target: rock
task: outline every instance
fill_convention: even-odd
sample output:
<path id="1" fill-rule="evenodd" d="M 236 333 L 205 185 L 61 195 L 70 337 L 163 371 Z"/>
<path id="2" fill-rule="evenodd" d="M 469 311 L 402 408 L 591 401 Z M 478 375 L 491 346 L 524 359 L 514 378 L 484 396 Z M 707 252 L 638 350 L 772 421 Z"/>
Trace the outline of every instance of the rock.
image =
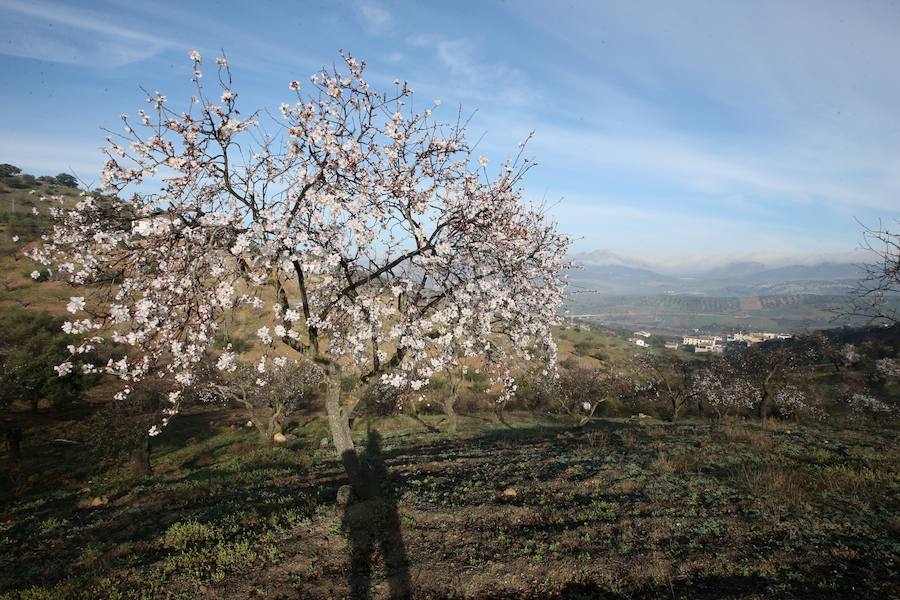
<path id="1" fill-rule="evenodd" d="M 350 503 L 353 496 L 352 486 L 348 485 L 344 485 L 339 488 L 337 492 L 336 501 L 339 506 L 345 506 Z"/>
<path id="2" fill-rule="evenodd" d="M 287 438 L 283 433 L 279 432 L 273 436 L 273 442 L 278 443 L 285 443 L 287 442 Z"/>
<path id="3" fill-rule="evenodd" d="M 78 508 L 96 508 L 107 505 L 109 502 L 108 496 L 99 496 L 89 499 L 91 500 L 84 499 L 78 502 Z"/>
<path id="4" fill-rule="evenodd" d="M 250 428 L 254 426 L 253 422 L 252 420 L 248 420 L 244 426 Z"/>
<path id="5" fill-rule="evenodd" d="M 327 448 L 330 444 L 328 438 L 322 438 L 319 444 L 319 448 Z"/>
<path id="6" fill-rule="evenodd" d="M 506 489 L 502 492 L 502 496 L 505 497 L 509 498 L 513 498 L 517 496 L 517 491 L 515 488 L 510 487 Z"/>

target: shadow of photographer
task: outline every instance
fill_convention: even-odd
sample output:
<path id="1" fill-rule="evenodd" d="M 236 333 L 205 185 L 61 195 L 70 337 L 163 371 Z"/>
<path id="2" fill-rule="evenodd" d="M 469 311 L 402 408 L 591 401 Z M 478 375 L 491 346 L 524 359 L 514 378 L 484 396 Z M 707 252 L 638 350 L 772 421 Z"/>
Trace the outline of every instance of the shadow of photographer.
<path id="1" fill-rule="evenodd" d="M 349 582 L 351 599 L 369 599 L 376 546 L 380 549 L 384 562 L 390 598 L 397 599 L 410 598 L 412 594 L 407 559 L 401 529 L 394 486 L 385 466 L 381 446 L 381 436 L 377 431 L 369 430 L 365 449 L 359 454 L 354 450 L 347 451 L 341 457 L 350 480 L 353 496 L 345 508 L 342 526 L 349 536 L 351 547 Z"/>

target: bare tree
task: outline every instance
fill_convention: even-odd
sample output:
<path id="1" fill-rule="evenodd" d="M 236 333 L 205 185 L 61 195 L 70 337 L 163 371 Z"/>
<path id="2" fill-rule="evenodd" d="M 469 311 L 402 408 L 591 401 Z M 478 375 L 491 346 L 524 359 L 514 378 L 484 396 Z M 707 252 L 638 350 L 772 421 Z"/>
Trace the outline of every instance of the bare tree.
<path id="1" fill-rule="evenodd" d="M 867 251 L 873 260 L 864 266 L 864 275 L 851 292 L 852 299 L 849 305 L 838 310 L 838 316 L 866 318 L 869 322 L 896 324 L 900 321 L 898 306 L 900 299 L 900 229 L 892 230 L 887 226 L 880 224 L 875 228 L 864 227 L 862 247 Z M 894 220 L 894 227 L 900 227 L 900 220 Z"/>

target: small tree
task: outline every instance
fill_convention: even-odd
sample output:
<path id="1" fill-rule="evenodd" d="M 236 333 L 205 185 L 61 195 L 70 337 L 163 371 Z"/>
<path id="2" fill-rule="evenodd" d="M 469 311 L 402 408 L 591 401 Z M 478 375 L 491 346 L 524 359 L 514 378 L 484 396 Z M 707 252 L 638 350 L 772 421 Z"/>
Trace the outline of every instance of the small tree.
<path id="1" fill-rule="evenodd" d="M 249 419 L 257 429 L 262 439 L 269 444 L 273 443 L 277 435 L 282 434 L 287 421 L 304 400 L 310 398 L 322 381 L 322 372 L 315 364 L 278 357 L 270 360 L 264 356 L 255 365 L 239 362 L 208 370 L 205 376 L 198 377 L 194 394 L 202 401 L 236 402 L 246 410 Z"/>
<path id="2" fill-rule="evenodd" d="M 896 407 L 888 403 L 878 399 L 865 392 L 853 392 L 848 394 L 844 399 L 854 418 L 883 419 L 887 421 L 891 421 L 897 417 L 898 411 Z"/>
<path id="3" fill-rule="evenodd" d="M 54 372 L 54 368 L 69 355 L 70 350 L 80 341 L 73 336 L 59 332 L 60 321 L 44 313 L 31 313 L 15 310 L 2 314 L 4 327 L 0 334 L 0 405 L 8 405 L 17 400 L 27 403 L 33 410 L 37 410 L 39 402 L 43 400 L 53 406 L 63 406 L 78 400 L 85 388 L 91 384 L 95 378 L 75 369 L 70 369 Z"/>
<path id="4" fill-rule="evenodd" d="M 135 119 L 123 114 L 124 134 L 110 134 L 102 180 L 105 189 L 116 194 L 110 213 L 87 191 L 74 210 L 54 205 L 49 212 L 57 221 L 47 241 L 30 255 L 75 285 L 102 284 L 87 297 L 73 297 L 68 309 L 79 317 L 65 324 L 70 331 L 91 333 L 75 355 L 111 338 L 135 348 L 141 357 L 82 367 L 112 372 L 130 383 L 157 369 L 182 387 L 190 386 L 226 315 L 253 307 L 264 310 L 264 322 L 255 334 L 270 357 L 292 350 L 320 364 L 326 375 L 324 403 L 337 452 L 352 451 L 350 420 L 365 385 L 376 380 L 412 394 L 421 393 L 430 378 L 457 362 L 456 349 L 490 363 L 504 400 L 514 387 L 506 366 L 511 356 L 554 363 L 556 352 L 551 333 L 564 292 L 569 237 L 559 234 L 540 208 L 522 203 L 521 180 L 533 163 L 520 153 L 489 176 L 487 157 L 475 157 L 463 120 L 438 121 L 430 108 L 416 111 L 410 86 L 398 80 L 392 93 L 375 92 L 363 78 L 365 63 L 343 54 L 341 68 L 324 69 L 310 78 L 310 93 L 304 96 L 297 80 L 287 84 L 296 96 L 273 116 L 266 112 L 241 113 L 225 58 L 217 58 L 216 90 L 211 95 L 202 83 L 202 56 L 193 51 L 194 97 L 187 111 L 172 110 L 163 94 L 148 94 L 149 110 L 139 110 Z M 181 390 L 171 391 L 161 426 L 178 411 Z M 238 358 L 232 349 L 219 359 L 229 365 Z"/>
<path id="5" fill-rule="evenodd" d="M 77 189 L 79 185 L 77 178 L 70 174 L 64 173 L 59 173 L 54 179 L 56 183 L 63 186 Z"/>
<path id="6" fill-rule="evenodd" d="M 801 369 L 809 363 L 810 349 L 806 343 L 793 345 L 787 342 L 756 345 L 729 353 L 726 358 L 731 364 L 731 372 L 737 377 L 756 390 L 758 399 L 757 409 L 760 420 L 765 421 L 772 413 L 778 392 L 799 377 Z"/>
<path id="7" fill-rule="evenodd" d="M 803 417 L 810 418 L 816 420 L 823 420 L 827 417 L 827 413 L 819 406 L 815 398 L 795 384 L 788 384 L 776 392 L 774 402 L 776 408 L 780 417 L 788 419 L 792 418 Z"/>
<path id="8" fill-rule="evenodd" d="M 0 164 L 0 177 L 12 177 L 17 175 L 21 173 L 21 169 L 13 165 L 6 163 L 2 163 L 4 164 Z"/>
<path id="9" fill-rule="evenodd" d="M 758 405 L 760 400 L 760 391 L 741 376 L 732 363 L 719 358 L 710 361 L 700 368 L 692 380 L 693 395 L 700 402 L 712 409 L 719 419 L 729 414 L 730 410 L 749 410 Z"/>
<path id="10" fill-rule="evenodd" d="M 611 400 L 621 400 L 632 396 L 635 384 L 632 379 L 608 367 L 583 367 L 576 363 L 561 370 L 559 379 L 533 382 L 531 394 L 539 396 L 541 404 L 545 404 L 559 413 L 579 417 L 579 426 L 584 426 L 592 419 L 599 409 Z"/>
<path id="11" fill-rule="evenodd" d="M 864 275 L 851 292 L 851 301 L 849 305 L 837 311 L 839 316 L 862 317 L 871 322 L 900 323 L 897 304 L 900 299 L 900 229 L 892 230 L 887 226 L 880 226 L 876 228 L 864 228 L 863 235 L 864 240 L 862 245 L 873 260 L 864 266 Z M 900 220 L 896 220 L 893 225 L 900 227 Z"/>
<path id="12" fill-rule="evenodd" d="M 670 421 L 676 422 L 682 409 L 686 408 L 696 395 L 696 389 L 693 382 L 695 368 L 686 361 L 680 358 L 674 353 L 659 354 L 642 356 L 639 362 L 646 380 L 643 387 L 650 395 L 655 397 L 667 404 L 670 410 Z"/>

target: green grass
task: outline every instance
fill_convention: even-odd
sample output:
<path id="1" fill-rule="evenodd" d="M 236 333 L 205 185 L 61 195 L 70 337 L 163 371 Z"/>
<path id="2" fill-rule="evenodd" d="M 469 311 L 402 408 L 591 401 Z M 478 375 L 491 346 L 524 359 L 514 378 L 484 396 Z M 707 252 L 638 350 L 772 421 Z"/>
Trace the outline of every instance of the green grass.
<path id="1" fill-rule="evenodd" d="M 467 418 L 458 437 L 426 432 L 409 418 L 368 419 L 356 423 L 360 445 L 371 426 L 383 430 L 383 462 L 390 476 L 411 582 L 417 597 L 612 597 L 887 597 L 896 592 L 900 523 L 895 511 L 900 497 L 900 456 L 896 432 L 788 425 L 766 428 L 747 422 L 634 423 L 624 419 L 599 421 L 587 429 L 513 415 L 513 429 Z M 353 516 L 335 503 L 336 489 L 345 482 L 342 468 L 330 451 L 317 446 L 326 429 L 319 419 L 291 431 L 287 447 L 260 448 L 254 433 L 238 426 L 210 427 L 209 413 L 199 412 L 178 421 L 155 442 L 155 477 L 135 480 L 117 465 L 40 486 L 41 461 L 62 459 L 33 446 L 23 468 L 36 480 L 4 505 L 0 519 L 0 598 L 102 598 L 289 597 L 347 597 Z M 384 586 L 388 577 L 379 552 L 373 554 L 372 586 Z M 358 503 L 364 520 L 389 514 Z M 66 458 L 76 463 L 85 457 L 75 451 Z M 91 499 L 106 499 L 92 508 Z"/>

